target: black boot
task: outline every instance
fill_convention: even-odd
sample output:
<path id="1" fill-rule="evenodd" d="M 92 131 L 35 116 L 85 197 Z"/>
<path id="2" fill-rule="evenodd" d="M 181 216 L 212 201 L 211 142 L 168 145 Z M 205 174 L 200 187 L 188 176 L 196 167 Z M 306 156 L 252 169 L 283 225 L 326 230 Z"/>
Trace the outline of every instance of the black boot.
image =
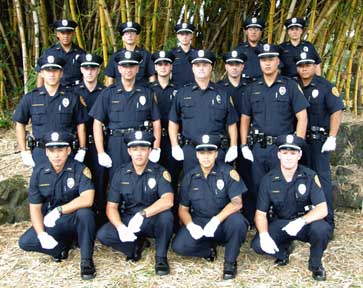
<path id="1" fill-rule="evenodd" d="M 284 258 L 275 260 L 275 264 L 279 266 L 284 266 L 288 264 L 289 262 L 289 257 L 291 253 L 292 253 L 295 248 L 295 246 L 293 242 L 291 242 L 287 248 L 285 252 Z"/>
<path id="2" fill-rule="evenodd" d="M 66 260 L 68 257 L 70 248 L 68 246 L 64 246 L 62 250 L 59 254 L 60 255 L 54 256 L 52 258 L 53 261 L 58 263 L 62 261 L 62 260 Z"/>
<path id="3" fill-rule="evenodd" d="M 136 240 L 136 244 L 132 256 L 128 256 L 126 259 L 126 261 L 131 261 L 136 262 L 140 260 L 144 249 L 150 247 L 150 242 L 144 237 L 140 237 Z"/>
<path id="4" fill-rule="evenodd" d="M 96 270 L 92 259 L 82 259 L 81 262 L 80 266 L 81 268 L 81 278 L 84 280 L 88 280 L 92 279 L 96 277 Z"/>
<path id="5" fill-rule="evenodd" d="M 168 265 L 167 257 L 160 257 L 156 256 L 155 259 L 155 273 L 160 276 L 163 276 L 169 274 L 170 272 L 169 263 Z"/>
<path id="6" fill-rule="evenodd" d="M 224 264 L 223 275 L 223 279 L 226 280 L 232 279 L 236 277 L 237 269 L 237 262 L 229 262 L 225 261 Z"/>
<path id="7" fill-rule="evenodd" d="M 326 279 L 326 272 L 323 266 L 321 265 L 317 267 L 313 267 L 309 265 L 309 270 L 312 271 L 312 278 L 317 281 L 325 281 Z"/>
<path id="8" fill-rule="evenodd" d="M 211 248 L 210 249 L 210 255 L 206 257 L 203 258 L 209 262 L 214 262 L 217 257 L 217 253 L 216 244 L 213 244 Z"/>

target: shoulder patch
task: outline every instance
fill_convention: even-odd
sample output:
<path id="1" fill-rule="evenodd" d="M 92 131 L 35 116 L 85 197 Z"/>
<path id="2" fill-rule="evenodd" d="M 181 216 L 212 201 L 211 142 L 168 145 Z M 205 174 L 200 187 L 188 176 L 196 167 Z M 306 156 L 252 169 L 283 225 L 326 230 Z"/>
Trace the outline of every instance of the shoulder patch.
<path id="1" fill-rule="evenodd" d="M 321 187 L 321 185 L 318 175 L 315 175 L 314 180 L 316 184 L 320 189 Z"/>
<path id="2" fill-rule="evenodd" d="M 300 85 L 298 84 L 297 84 L 299 91 L 304 95 L 303 91 Z"/>
<path id="3" fill-rule="evenodd" d="M 236 181 L 238 182 L 240 181 L 240 177 L 237 171 L 233 169 L 229 172 L 231 178 Z"/>
<path id="4" fill-rule="evenodd" d="M 164 179 L 168 182 L 171 182 L 171 177 L 170 173 L 166 170 L 165 169 L 162 175 Z"/>
<path id="5" fill-rule="evenodd" d="M 334 96 L 339 97 L 339 93 L 338 89 L 334 86 L 331 91 Z"/>
<path id="6" fill-rule="evenodd" d="M 232 97 L 230 95 L 229 99 L 232 106 L 234 107 L 234 105 Z"/>
<path id="7" fill-rule="evenodd" d="M 156 104 L 158 103 L 158 101 L 156 93 L 154 93 L 153 97 Z"/>
<path id="8" fill-rule="evenodd" d="M 83 175 L 90 179 L 92 179 L 92 175 L 90 169 L 87 167 L 86 166 L 83 170 Z"/>
<path id="9" fill-rule="evenodd" d="M 80 98 L 80 103 L 85 107 L 87 107 L 87 105 L 83 97 L 81 95 Z"/>

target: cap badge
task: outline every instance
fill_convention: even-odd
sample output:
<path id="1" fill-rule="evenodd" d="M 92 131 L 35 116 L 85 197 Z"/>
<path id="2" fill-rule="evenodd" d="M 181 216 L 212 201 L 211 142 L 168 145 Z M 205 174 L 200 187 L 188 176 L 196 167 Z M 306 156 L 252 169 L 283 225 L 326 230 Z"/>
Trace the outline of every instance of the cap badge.
<path id="1" fill-rule="evenodd" d="M 55 132 L 54 131 L 51 135 L 51 140 L 54 141 L 58 141 L 59 139 L 59 133 Z"/>
<path id="2" fill-rule="evenodd" d="M 165 51 L 160 51 L 159 56 L 162 58 L 164 58 L 166 55 Z"/>
<path id="3" fill-rule="evenodd" d="M 63 21 L 62 19 L 62 26 L 68 26 L 68 20 L 64 19 Z"/>
<path id="4" fill-rule="evenodd" d="M 202 137 L 202 141 L 204 144 L 208 144 L 210 139 L 209 135 L 203 135 Z"/>
<path id="5" fill-rule="evenodd" d="M 125 57 L 126 59 L 130 59 L 131 57 L 131 52 L 130 51 L 126 51 L 125 53 Z"/>
<path id="6" fill-rule="evenodd" d="M 136 131 L 135 134 L 135 139 L 137 140 L 141 140 L 142 138 L 142 132 L 140 131 Z"/>
<path id="7" fill-rule="evenodd" d="M 52 56 L 48 56 L 47 59 L 48 63 L 53 64 L 55 60 L 54 56 L 50 55 Z"/>
<path id="8" fill-rule="evenodd" d="M 306 46 L 304 46 L 303 49 L 304 52 L 308 52 L 309 50 L 310 49 Z"/>
<path id="9" fill-rule="evenodd" d="M 257 24 L 257 18 L 255 17 L 254 16 L 251 20 L 251 22 L 255 24 L 256 22 Z"/>
<path id="10" fill-rule="evenodd" d="M 233 50 L 231 54 L 232 57 L 235 58 L 238 56 L 238 52 L 235 50 Z"/>
<path id="11" fill-rule="evenodd" d="M 205 54 L 204 50 L 199 50 L 198 53 L 198 57 L 204 57 L 205 55 Z"/>
<path id="12" fill-rule="evenodd" d="M 286 143 L 291 144 L 292 144 L 294 140 L 294 136 L 292 135 L 287 135 L 286 138 Z"/>
<path id="13" fill-rule="evenodd" d="M 182 28 L 185 29 L 187 28 L 187 23 L 182 23 Z"/>
<path id="14" fill-rule="evenodd" d="M 92 61 L 92 55 L 91 54 L 87 54 L 86 57 L 87 62 L 88 61 Z"/>
<path id="15" fill-rule="evenodd" d="M 270 50 L 270 45 L 268 44 L 264 44 L 263 49 L 265 52 L 271 51 Z"/>
<path id="16" fill-rule="evenodd" d="M 293 24 L 297 23 L 297 19 L 296 18 L 292 18 L 292 20 L 291 20 Z"/>

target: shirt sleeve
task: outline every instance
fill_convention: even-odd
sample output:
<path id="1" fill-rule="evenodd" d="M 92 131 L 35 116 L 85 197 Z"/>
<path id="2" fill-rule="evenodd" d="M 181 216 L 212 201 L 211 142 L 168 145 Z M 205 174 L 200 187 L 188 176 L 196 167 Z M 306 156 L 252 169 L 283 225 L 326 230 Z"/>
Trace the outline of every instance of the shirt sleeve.
<path id="1" fill-rule="evenodd" d="M 151 101 L 152 105 L 151 117 L 153 121 L 159 120 L 161 117 L 158 105 L 156 102 L 156 93 L 155 93 L 149 88 L 147 89 L 150 91 L 152 99 Z"/>
<path id="2" fill-rule="evenodd" d="M 183 179 L 182 183 L 181 183 L 179 199 L 179 204 L 180 204 L 186 207 L 190 207 L 189 191 L 190 187 L 191 177 L 190 175 L 186 175 Z"/>
<path id="3" fill-rule="evenodd" d="M 115 53 L 113 53 L 109 59 L 107 65 L 104 70 L 104 75 L 109 77 L 116 78 L 115 67 L 116 65 L 115 58 L 117 54 L 117 52 Z"/>
<path id="4" fill-rule="evenodd" d="M 242 93 L 241 98 L 241 114 L 248 115 L 246 116 L 251 116 L 252 114 L 252 108 L 250 100 L 250 95 L 252 92 L 249 86 L 250 85 L 248 85 L 244 93 Z"/>
<path id="5" fill-rule="evenodd" d="M 109 88 L 106 88 L 99 94 L 96 100 L 89 113 L 89 116 L 102 122 L 102 123 L 106 123 L 108 120 L 108 113 L 107 109 L 108 103 L 108 92 Z"/>
<path id="6" fill-rule="evenodd" d="M 240 196 L 246 192 L 247 192 L 247 189 L 244 182 L 241 178 L 236 170 L 232 169 L 231 168 L 228 172 L 228 195 L 230 199 L 231 199 L 237 196 Z"/>
<path id="7" fill-rule="evenodd" d="M 77 98 L 75 113 L 75 121 L 77 125 L 80 124 L 87 122 L 89 118 L 88 116 L 88 112 L 86 107 L 81 104 L 80 100 L 80 96 L 73 95 Z"/>
<path id="8" fill-rule="evenodd" d="M 158 178 L 158 193 L 159 197 L 166 193 L 173 193 L 173 190 L 171 184 L 171 177 L 169 172 L 165 169 L 161 169 L 161 173 Z"/>
<path id="9" fill-rule="evenodd" d="M 310 197 L 311 197 L 311 201 L 313 205 L 317 205 L 321 203 L 326 202 L 326 200 L 324 192 L 321 186 L 319 178 L 317 174 L 316 173 L 313 177 L 312 181 Z"/>
<path id="10" fill-rule="evenodd" d="M 329 83 L 330 85 L 329 84 L 326 100 L 325 98 L 326 104 L 325 102 L 328 111 L 329 111 L 330 114 L 332 114 L 337 111 L 346 109 L 345 108 L 343 102 L 338 92 L 337 88 L 333 85 Z"/>
<path id="11" fill-rule="evenodd" d="M 237 113 L 234 106 L 232 105 L 236 105 L 233 102 L 232 96 L 226 96 L 228 97 L 227 100 L 228 101 L 227 106 L 227 122 L 226 120 L 227 125 L 231 125 L 237 123 L 238 120 Z"/>
<path id="12" fill-rule="evenodd" d="M 79 194 L 88 190 L 94 190 L 94 186 L 92 182 L 92 178 L 91 173 L 89 168 L 83 165 L 82 172 L 80 179 L 79 188 Z"/>
<path id="13" fill-rule="evenodd" d="M 146 61 L 146 65 L 145 70 L 147 74 L 147 78 L 148 77 L 155 75 L 155 69 L 153 61 L 151 59 L 151 54 L 147 52 L 146 53 L 144 61 Z"/>
<path id="14" fill-rule="evenodd" d="M 120 187 L 121 189 L 120 182 L 121 176 L 119 172 L 116 172 L 113 177 L 111 182 L 110 187 L 107 198 L 109 202 L 120 203 L 121 201 L 121 194 Z"/>
<path id="15" fill-rule="evenodd" d="M 292 104 L 293 110 L 295 114 L 309 107 L 309 103 L 305 96 L 304 96 L 303 92 L 301 88 L 294 80 L 290 80 L 290 86 L 292 98 Z"/>
<path id="16" fill-rule="evenodd" d="M 270 205 L 269 186 L 269 177 L 270 176 L 266 175 L 262 178 L 262 181 L 260 185 L 258 193 L 256 209 L 263 212 L 268 212 L 269 207 Z"/>
<path id="17" fill-rule="evenodd" d="M 29 100 L 30 100 L 30 94 L 27 94 L 23 96 L 20 102 L 17 107 L 13 116 L 13 120 L 16 122 L 23 123 L 21 124 L 26 124 L 29 122 L 30 116 L 30 108 L 31 104 Z"/>
<path id="18" fill-rule="evenodd" d="M 38 169 L 34 169 L 30 179 L 28 196 L 29 200 L 29 203 L 34 204 L 42 204 L 42 198 L 41 194 L 39 190 L 39 184 L 38 175 L 40 170 Z"/>

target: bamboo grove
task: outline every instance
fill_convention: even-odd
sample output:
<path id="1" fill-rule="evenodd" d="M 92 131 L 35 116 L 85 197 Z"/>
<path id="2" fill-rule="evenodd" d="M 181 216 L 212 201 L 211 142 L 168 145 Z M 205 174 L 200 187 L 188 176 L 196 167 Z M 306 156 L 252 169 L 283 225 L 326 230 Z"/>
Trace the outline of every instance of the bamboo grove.
<path id="1" fill-rule="evenodd" d="M 353 111 L 356 116 L 360 113 L 363 95 L 363 38 L 359 36 L 363 31 L 363 0 L 308 0 L 304 1 L 292 0 L 266 0 L 262 1 L 240 0 L 122 0 L 111 1 L 107 0 L 88 1 L 84 0 L 50 0 L 0 0 L 2 17 L 0 19 L 0 118 L 6 110 L 10 110 L 16 105 L 23 92 L 32 89 L 35 84 L 35 64 L 44 49 L 56 42 L 52 25 L 56 19 L 71 18 L 79 24 L 76 33 L 78 45 L 87 51 L 102 55 L 107 63 L 110 55 L 120 47 L 121 43 L 118 26 L 122 22 L 133 20 L 141 24 L 140 45 L 152 52 L 159 49 L 169 49 L 177 44 L 173 28 L 179 21 L 190 21 L 198 28 L 193 47 L 211 49 L 218 55 L 235 47 L 244 37 L 242 26 L 243 20 L 248 16 L 259 16 L 267 22 L 263 38 L 267 43 L 282 43 L 287 36 L 283 24 L 287 17 L 303 17 L 307 19 L 308 26 L 305 30 L 305 38 L 314 43 L 323 61 L 324 76 L 335 83 L 344 98 L 347 108 Z M 222 60 L 216 66 L 216 76 L 221 77 L 223 68 Z"/>

